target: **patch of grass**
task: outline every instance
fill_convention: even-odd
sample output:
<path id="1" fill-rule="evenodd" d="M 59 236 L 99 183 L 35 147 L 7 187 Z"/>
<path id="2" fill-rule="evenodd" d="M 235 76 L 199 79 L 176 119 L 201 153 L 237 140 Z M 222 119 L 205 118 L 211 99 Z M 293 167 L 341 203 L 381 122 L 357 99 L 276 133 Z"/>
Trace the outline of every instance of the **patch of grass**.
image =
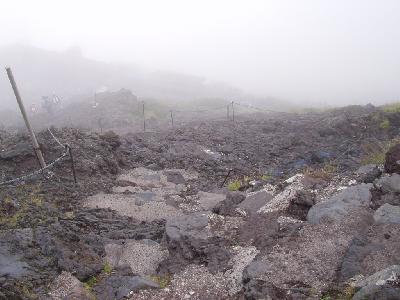
<path id="1" fill-rule="evenodd" d="M 228 184 L 228 190 L 231 191 L 238 191 L 242 185 L 241 182 L 242 181 L 236 180 Z"/>
<path id="2" fill-rule="evenodd" d="M 172 277 L 170 274 L 168 274 L 164 276 L 153 275 L 149 278 L 160 286 L 160 288 L 164 288 L 168 286 L 171 283 Z"/>
<path id="3" fill-rule="evenodd" d="M 348 285 L 342 290 L 335 290 L 337 289 L 331 290 L 329 291 L 320 298 L 320 300 L 351 300 L 354 295 L 356 291 L 357 290 L 353 287 L 349 285 Z"/>
<path id="4" fill-rule="evenodd" d="M 42 207 L 43 199 L 39 194 L 40 190 L 40 185 L 21 185 L 16 188 L 16 194 L 12 196 L 17 200 L 17 205 L 15 206 L 13 199 L 9 195 L 5 196 L 3 202 L 0 203 L 0 226 L 4 226 L 8 228 L 16 228 L 22 219 L 29 214 L 30 209 L 37 207 Z"/>
<path id="5" fill-rule="evenodd" d="M 334 176 L 337 171 L 337 166 L 330 162 L 331 163 L 325 163 L 323 167 L 319 168 L 307 167 L 304 172 L 304 174 L 310 177 L 320 179 L 326 180 L 330 180 Z"/>
<path id="6" fill-rule="evenodd" d="M 261 178 L 263 181 L 267 181 L 272 179 L 273 177 L 271 176 L 273 175 L 265 174 L 261 176 Z"/>
<path id="7" fill-rule="evenodd" d="M 386 152 L 394 145 L 400 143 L 400 139 L 394 139 L 389 141 L 383 142 L 378 141 L 374 143 L 367 143 L 362 145 L 362 148 L 364 152 L 364 155 L 361 161 L 361 165 L 374 164 L 380 165 L 384 164 L 385 160 Z"/>
<path id="8" fill-rule="evenodd" d="M 91 277 L 85 282 L 84 283 L 85 288 L 89 290 L 93 290 L 92 289 L 98 281 L 97 276 L 93 276 Z"/>
<path id="9" fill-rule="evenodd" d="M 395 103 L 389 104 L 382 106 L 382 110 L 385 112 L 390 113 L 395 113 L 400 112 L 400 102 Z"/>
<path id="10" fill-rule="evenodd" d="M 107 262 L 106 262 L 103 268 L 103 273 L 107 274 L 111 274 L 111 273 L 113 269 L 111 265 L 112 264 L 110 264 Z"/>

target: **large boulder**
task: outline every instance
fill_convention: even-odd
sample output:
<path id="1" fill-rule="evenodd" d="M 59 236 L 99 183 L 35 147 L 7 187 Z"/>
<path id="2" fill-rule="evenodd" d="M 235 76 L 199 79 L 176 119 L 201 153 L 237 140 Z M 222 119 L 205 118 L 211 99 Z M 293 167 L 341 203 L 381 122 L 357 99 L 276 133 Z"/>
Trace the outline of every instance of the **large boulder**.
<path id="1" fill-rule="evenodd" d="M 261 190 L 247 195 L 246 199 L 239 204 L 239 208 L 245 209 L 248 213 L 254 214 L 262 207 L 268 203 L 273 197 L 273 195 L 267 191 L 265 190 Z"/>
<path id="2" fill-rule="evenodd" d="M 391 192 L 396 193 L 400 193 L 400 175 L 398 174 L 391 174 L 393 175 L 381 177 L 377 182 L 377 186 L 381 188 L 381 190 L 385 193 L 389 193 Z"/>
<path id="3" fill-rule="evenodd" d="M 364 211 L 369 208 L 372 197 L 370 190 L 372 188 L 372 184 L 360 184 L 362 185 L 353 186 L 346 189 L 335 195 L 329 199 L 325 201 L 316 204 L 308 211 L 307 218 L 308 221 L 313 224 L 317 224 L 323 222 L 324 220 L 339 221 L 346 217 L 350 212 L 354 212 L 356 210 L 362 210 Z"/>
<path id="4" fill-rule="evenodd" d="M 396 173 L 400 174 L 400 144 L 395 144 L 397 145 L 392 146 L 386 154 L 385 161 L 385 171 L 389 173 Z"/>
<path id="5" fill-rule="evenodd" d="M 386 203 L 382 206 L 374 213 L 374 217 L 375 223 L 392 224 L 400 224 L 400 206 L 394 206 Z"/>
<path id="6" fill-rule="evenodd" d="M 50 299 L 55 300 L 59 300 L 63 299 L 70 300 L 77 299 L 88 300 L 92 299 L 89 290 L 85 289 L 84 284 L 75 277 L 69 272 L 62 271 L 62 273 L 50 284 L 49 289 L 48 295 Z"/>
<path id="7" fill-rule="evenodd" d="M 400 265 L 393 265 L 383 270 L 379 271 L 368 277 L 356 281 L 353 285 L 356 289 L 358 289 L 357 293 L 353 296 L 352 300 L 373 299 L 400 299 Z"/>
<path id="8" fill-rule="evenodd" d="M 357 180 L 357 181 L 367 183 L 371 183 L 382 174 L 381 170 L 380 170 L 377 165 L 373 164 L 369 164 L 367 165 L 362 166 L 355 172 Z"/>
<path id="9" fill-rule="evenodd" d="M 339 274 L 339 281 L 343 283 L 358 275 L 369 276 L 392 265 L 396 265 L 400 264 L 400 224 L 375 224 L 370 227 L 365 226 L 366 232 L 356 235 L 350 243 L 343 258 Z"/>

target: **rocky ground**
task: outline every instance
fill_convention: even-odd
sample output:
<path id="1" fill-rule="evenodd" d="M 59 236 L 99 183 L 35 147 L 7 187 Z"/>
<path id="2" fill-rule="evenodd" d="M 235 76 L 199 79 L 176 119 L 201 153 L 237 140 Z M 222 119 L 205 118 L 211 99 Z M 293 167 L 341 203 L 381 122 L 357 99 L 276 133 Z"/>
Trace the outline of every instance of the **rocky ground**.
<path id="1" fill-rule="evenodd" d="M 73 148 L 78 182 L 75 186 L 72 180 L 70 162 L 67 157 L 45 174 L 11 185 L 0 185 L 0 299 L 11 299 L 359 299 L 400 299 L 400 147 L 395 145 L 385 154 L 390 141 L 399 136 L 399 113 L 386 113 L 372 106 L 347 108 L 323 113 L 295 114 L 242 115 L 235 122 L 206 120 L 151 133 L 133 133 L 122 136 L 109 132 L 101 134 L 69 128 L 51 130 L 62 144 L 67 143 Z M 35 170 L 37 165 L 26 135 L 0 131 L 0 183 Z M 47 161 L 55 160 L 64 151 L 46 130 L 38 135 Z"/>

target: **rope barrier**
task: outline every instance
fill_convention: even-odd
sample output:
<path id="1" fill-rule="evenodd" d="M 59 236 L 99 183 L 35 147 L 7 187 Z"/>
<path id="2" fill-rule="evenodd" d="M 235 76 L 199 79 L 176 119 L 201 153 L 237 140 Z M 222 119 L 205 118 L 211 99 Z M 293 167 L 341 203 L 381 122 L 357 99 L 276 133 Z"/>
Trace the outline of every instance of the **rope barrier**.
<path id="1" fill-rule="evenodd" d="M 38 175 L 51 168 L 66 156 L 67 156 L 69 152 L 67 148 L 66 151 L 59 157 L 49 164 L 44 168 L 37 170 L 31 173 L 17 178 L 2 182 L 0 182 L 0 186 L 5 185 L 7 185 L 18 182 L 23 181 L 34 176 Z"/>
<path id="2" fill-rule="evenodd" d="M 0 181 L 0 186 L 13 184 L 18 182 L 27 180 L 27 179 L 43 173 L 49 170 L 65 157 L 68 155 L 71 157 L 71 165 L 75 184 L 76 182 L 76 177 L 74 164 L 73 160 L 72 151 L 71 147 L 67 144 L 63 145 L 50 129 L 51 128 L 47 128 L 51 136 L 57 144 L 65 150 L 60 157 L 57 158 L 45 167 L 41 169 L 37 170 L 33 172 L 20 177 L 5 181 L 1 182 Z"/>
<path id="3" fill-rule="evenodd" d="M 65 145 L 62 144 L 56 136 L 55 138 L 55 136 L 50 129 L 51 128 L 47 128 L 48 131 L 52 137 L 60 147 L 65 148 Z"/>

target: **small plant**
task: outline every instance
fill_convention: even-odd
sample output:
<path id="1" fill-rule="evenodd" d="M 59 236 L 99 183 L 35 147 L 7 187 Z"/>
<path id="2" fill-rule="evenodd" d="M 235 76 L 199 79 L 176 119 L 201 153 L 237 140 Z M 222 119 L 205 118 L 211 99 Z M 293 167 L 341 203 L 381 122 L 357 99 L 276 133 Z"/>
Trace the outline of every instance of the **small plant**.
<path id="1" fill-rule="evenodd" d="M 171 275 L 167 274 L 168 275 L 162 276 L 154 275 L 150 276 L 150 279 L 156 283 L 161 287 L 159 288 L 165 288 L 170 284 L 172 279 Z"/>
<path id="2" fill-rule="evenodd" d="M 103 268 L 103 273 L 108 274 L 108 275 L 111 274 L 113 268 L 112 267 L 110 263 L 106 262 Z"/>
<path id="3" fill-rule="evenodd" d="M 98 281 L 96 276 L 94 276 L 90 277 L 85 283 L 84 281 L 84 287 L 89 291 L 91 291 L 92 290 L 94 286 Z"/>
<path id="4" fill-rule="evenodd" d="M 390 128 L 390 123 L 389 119 L 385 118 L 379 125 L 380 128 L 384 130 L 386 130 Z"/>
<path id="5" fill-rule="evenodd" d="M 228 184 L 228 190 L 231 191 L 237 191 L 239 190 L 241 186 L 241 182 L 238 180 L 236 180 Z"/>
<path id="6" fill-rule="evenodd" d="M 333 177 L 337 170 L 337 166 L 332 163 L 327 163 L 321 168 L 317 168 L 307 167 L 305 171 L 304 170 L 304 174 L 310 177 L 315 178 L 326 180 L 330 180 Z"/>

